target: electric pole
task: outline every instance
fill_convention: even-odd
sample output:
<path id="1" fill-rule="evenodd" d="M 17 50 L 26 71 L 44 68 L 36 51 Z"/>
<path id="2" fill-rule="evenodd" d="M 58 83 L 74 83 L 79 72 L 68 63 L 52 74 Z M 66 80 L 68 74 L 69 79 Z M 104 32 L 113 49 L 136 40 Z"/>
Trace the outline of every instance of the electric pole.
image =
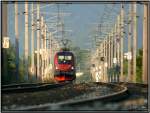
<path id="1" fill-rule="evenodd" d="M 148 11 L 149 13 L 148 4 L 144 4 L 144 11 L 143 26 L 143 74 L 142 75 L 143 83 L 147 84 L 148 82 L 148 31 L 149 33 L 148 28 L 148 16 L 149 18 L 148 14 L 149 15 Z"/>
<path id="2" fill-rule="evenodd" d="M 111 71 L 113 68 L 113 51 L 114 53 L 113 48 L 113 29 L 111 32 L 110 42 L 111 40 L 111 52 L 110 50 L 111 54 L 110 56 L 111 56 L 110 60 L 111 58 Z M 113 80 L 113 76 L 114 76 L 112 72 L 111 75 L 111 82 L 115 82 Z"/>
<path id="3" fill-rule="evenodd" d="M 109 32 L 108 41 L 108 52 L 109 50 L 108 55 L 108 68 L 110 71 L 111 65 L 111 34 Z M 108 76 L 109 76 L 108 80 L 110 80 L 107 82 L 111 82 L 111 78 L 109 74 Z"/>
<path id="4" fill-rule="evenodd" d="M 109 35 L 107 35 L 106 44 L 106 51 L 107 49 L 106 54 L 106 73 L 107 77 L 106 78 L 106 82 L 109 82 L 108 77 L 108 72 L 107 74 L 109 67 Z"/>
<path id="5" fill-rule="evenodd" d="M 3 38 L 8 36 L 7 33 L 7 3 L 3 1 L 2 4 L 2 18 L 1 16 L 2 20 L 2 39 L 5 39 Z M 8 49 L 4 48 L 2 50 L 3 53 L 2 58 L 2 63 L 3 75 L 4 73 L 2 80 L 6 81 L 5 80 L 7 81 L 8 73 L 8 61 L 7 50 Z"/>
<path id="6" fill-rule="evenodd" d="M 29 76 L 28 75 L 28 4 L 29 3 L 25 2 L 25 52 L 24 50 L 25 54 L 25 80 L 28 80 Z"/>
<path id="7" fill-rule="evenodd" d="M 46 53 L 47 55 L 46 46 L 46 22 L 44 25 L 44 55 L 43 53 L 44 59 L 44 71 L 45 73 L 46 65 L 46 60 L 47 62 Z"/>
<path id="8" fill-rule="evenodd" d="M 123 63 L 124 59 L 123 61 L 124 57 L 123 59 L 124 55 L 124 35 L 123 37 L 124 33 L 124 27 L 123 29 L 124 23 L 124 7 L 122 3 L 121 6 L 121 20 L 120 18 L 121 22 L 121 27 L 120 25 L 121 29 L 121 80 L 125 79 L 124 78 L 123 73 Z"/>
<path id="9" fill-rule="evenodd" d="M 16 52 L 16 83 L 18 81 L 19 77 L 19 43 L 18 30 L 18 4 L 19 3 L 15 2 L 15 38 Z"/>
<path id="10" fill-rule="evenodd" d="M 102 42 L 102 57 L 105 59 L 105 48 L 104 50 L 105 46 L 104 39 Z M 103 78 L 102 78 L 104 82 L 105 80 L 105 71 L 104 62 L 105 60 L 103 60 L 102 65 L 101 64 L 103 71 L 102 69 L 103 74 Z"/>
<path id="11" fill-rule="evenodd" d="M 31 23 L 32 27 L 31 36 L 31 45 L 32 43 L 31 50 L 31 69 L 32 67 L 31 71 L 32 69 L 32 74 L 35 75 L 35 69 L 34 56 L 34 15 L 33 10 L 34 12 L 33 7 L 33 2 L 31 5 L 31 13 L 32 11 L 31 18 Z"/>
<path id="12" fill-rule="evenodd" d="M 105 67 L 105 82 L 108 82 L 107 73 L 108 63 L 108 59 L 107 61 L 108 57 L 108 48 L 107 44 L 108 46 L 107 41 L 107 37 L 106 35 L 105 44 L 105 65 L 104 63 Z"/>
<path id="13" fill-rule="evenodd" d="M 117 28 L 117 24 L 115 24 L 114 33 L 114 58 L 116 58 L 116 38 Z"/>
<path id="14" fill-rule="evenodd" d="M 131 79 L 131 57 L 130 59 L 131 55 L 131 41 L 132 31 L 132 27 L 131 29 L 132 25 L 132 20 L 131 16 L 132 10 L 132 4 L 130 4 L 129 9 L 129 13 L 130 11 L 128 21 L 129 21 L 128 24 L 129 22 L 128 35 L 128 57 L 127 55 L 128 61 L 128 73 L 127 80 L 128 82 L 131 81 L 129 82 L 133 81 Z M 133 57 L 132 56 L 132 58 L 133 58 Z M 130 78 L 130 79 L 129 80 L 129 78 Z"/>
<path id="15" fill-rule="evenodd" d="M 48 33 L 47 24 L 46 26 L 46 35 L 45 42 L 46 46 L 45 44 L 46 50 L 46 69 L 48 69 L 48 61 L 49 63 L 48 58 L 48 48 L 47 44 L 48 38 Z"/>
<path id="16" fill-rule="evenodd" d="M 116 38 L 117 44 L 117 64 L 120 65 L 120 46 L 121 42 L 120 44 L 121 39 L 120 28 L 121 28 L 120 25 L 120 15 L 118 15 L 117 21 L 118 19 L 117 24 L 117 40 Z"/>
<path id="17" fill-rule="evenodd" d="M 52 66 L 52 33 L 50 31 L 49 35 L 50 47 L 50 52 L 49 50 L 50 54 L 50 63 Z"/>
<path id="18" fill-rule="evenodd" d="M 48 56 L 48 67 L 50 63 L 50 33 L 48 32 L 47 36 L 48 40 L 47 38 L 48 42 L 48 46 L 47 48 Z"/>
<path id="19" fill-rule="evenodd" d="M 112 63 L 114 63 L 114 69 L 115 67 L 117 62 L 116 61 L 117 61 L 116 54 L 116 36 L 117 26 L 117 22 L 114 27 L 113 37 L 114 37 L 113 41 L 114 49 L 114 57 L 113 57 L 115 61 Z M 118 83 L 117 78 L 116 74 L 114 74 L 114 75 L 114 81 L 116 82 L 117 81 Z"/>
<path id="20" fill-rule="evenodd" d="M 39 3 L 37 3 L 37 77 L 39 81 L 40 79 L 40 50 L 39 52 L 40 48 L 40 10 L 39 6 L 40 8 Z"/>
<path id="21" fill-rule="evenodd" d="M 41 58 L 42 62 L 40 63 L 42 64 L 41 67 L 42 65 L 41 70 L 41 74 L 43 77 L 44 64 L 44 59 L 43 54 L 44 56 L 43 52 L 44 48 L 44 38 L 45 34 L 44 25 L 44 19 L 42 15 L 41 19 L 40 23 L 41 22 L 40 26 L 41 32 L 41 40 L 40 38 L 41 42 Z"/>
<path id="22" fill-rule="evenodd" d="M 136 12 L 136 2 L 132 4 L 133 6 L 133 14 L 132 12 L 133 16 L 133 78 L 132 82 L 136 82 L 136 59 L 137 45 L 137 25 Z"/>

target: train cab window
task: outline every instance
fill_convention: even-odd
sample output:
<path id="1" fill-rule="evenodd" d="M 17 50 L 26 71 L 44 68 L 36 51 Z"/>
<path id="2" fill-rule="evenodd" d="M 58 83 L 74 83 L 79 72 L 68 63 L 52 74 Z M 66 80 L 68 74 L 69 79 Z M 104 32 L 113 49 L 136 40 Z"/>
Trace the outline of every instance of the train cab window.
<path id="1" fill-rule="evenodd" d="M 64 60 L 64 56 L 58 56 L 58 60 Z"/>
<path id="2" fill-rule="evenodd" d="M 58 57 L 58 63 L 61 64 L 67 64 L 71 63 L 72 57 L 73 56 L 67 55 L 68 56 L 60 55 Z"/>
<path id="3" fill-rule="evenodd" d="M 71 60 L 72 58 L 72 56 L 65 56 L 65 60 Z"/>

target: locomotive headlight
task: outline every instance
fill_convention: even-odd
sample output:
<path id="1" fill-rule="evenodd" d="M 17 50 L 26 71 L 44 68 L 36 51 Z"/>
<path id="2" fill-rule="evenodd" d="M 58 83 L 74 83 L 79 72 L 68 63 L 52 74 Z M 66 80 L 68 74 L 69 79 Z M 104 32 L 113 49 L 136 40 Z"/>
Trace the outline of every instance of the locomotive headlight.
<path id="1" fill-rule="evenodd" d="M 73 70 L 74 68 L 72 65 L 71 69 Z"/>
<path id="2" fill-rule="evenodd" d="M 58 69 L 57 65 L 55 68 Z"/>

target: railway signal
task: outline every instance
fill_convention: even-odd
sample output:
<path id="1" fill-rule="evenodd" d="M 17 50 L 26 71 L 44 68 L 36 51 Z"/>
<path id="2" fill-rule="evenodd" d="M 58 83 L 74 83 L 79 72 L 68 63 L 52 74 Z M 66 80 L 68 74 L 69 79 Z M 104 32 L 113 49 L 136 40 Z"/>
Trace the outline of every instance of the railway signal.
<path id="1" fill-rule="evenodd" d="M 2 47 L 6 49 L 9 48 L 9 37 L 3 37 Z"/>

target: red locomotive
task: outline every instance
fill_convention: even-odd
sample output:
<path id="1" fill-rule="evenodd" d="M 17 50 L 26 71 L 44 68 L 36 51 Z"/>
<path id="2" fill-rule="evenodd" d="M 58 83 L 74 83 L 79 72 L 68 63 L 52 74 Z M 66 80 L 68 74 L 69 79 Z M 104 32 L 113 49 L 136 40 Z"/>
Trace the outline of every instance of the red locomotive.
<path id="1" fill-rule="evenodd" d="M 62 50 L 56 53 L 54 57 L 54 79 L 59 82 L 66 81 L 72 81 L 76 79 L 75 63 L 75 57 L 73 53 L 71 51 L 62 49 Z"/>

